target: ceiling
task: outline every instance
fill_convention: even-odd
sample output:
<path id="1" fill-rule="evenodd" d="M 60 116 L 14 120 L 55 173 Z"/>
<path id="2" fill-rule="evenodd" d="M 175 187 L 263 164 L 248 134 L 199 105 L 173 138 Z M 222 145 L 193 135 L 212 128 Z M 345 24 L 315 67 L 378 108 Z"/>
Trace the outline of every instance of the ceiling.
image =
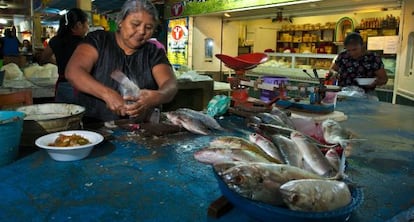
<path id="1" fill-rule="evenodd" d="M 246 10 L 232 10 L 227 12 L 232 16 L 229 18 L 225 18 L 225 20 L 255 19 L 264 18 L 275 18 L 277 12 L 282 12 L 283 16 L 292 17 L 297 17 L 317 15 L 354 12 L 364 10 L 382 10 L 401 9 L 401 0 L 324 0 L 316 2 L 281 6 L 269 6 Z M 14 15 L 30 15 L 30 7 L 26 7 L 31 4 L 31 0 L 0 0 L 0 11 L 1 17 L 11 18 L 12 19 Z M 76 0 L 51 0 L 47 8 L 42 9 L 42 13 L 46 19 L 54 19 L 58 20 L 59 16 L 57 14 L 59 10 L 68 9 L 76 7 Z M 115 12 L 120 9 L 125 0 L 96 0 L 92 2 L 92 10 L 102 14 Z M 164 0 L 152 0 L 156 4 L 164 4 Z M 212 16 L 222 16 L 224 12 L 209 14 Z"/>

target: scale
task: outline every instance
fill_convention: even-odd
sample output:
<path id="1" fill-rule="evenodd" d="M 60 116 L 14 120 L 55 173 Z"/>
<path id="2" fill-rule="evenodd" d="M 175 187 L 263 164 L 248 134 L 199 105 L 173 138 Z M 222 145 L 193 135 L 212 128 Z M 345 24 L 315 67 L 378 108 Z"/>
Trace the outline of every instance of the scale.
<path id="1" fill-rule="evenodd" d="M 287 96 L 289 91 L 298 91 L 302 90 L 300 86 L 292 86 L 284 84 L 275 84 L 265 83 L 260 77 L 256 80 L 251 80 L 244 75 L 246 71 L 254 68 L 268 60 L 268 56 L 264 53 L 252 53 L 250 54 L 244 54 L 234 57 L 222 54 L 216 54 L 216 57 L 222 61 L 226 67 L 233 69 L 235 72 L 235 76 L 229 76 L 228 79 L 231 89 L 232 104 L 229 110 L 234 113 L 244 116 L 249 116 L 255 113 L 271 111 L 273 104 L 284 109 L 290 109 L 308 113 L 325 114 L 334 112 L 335 103 L 325 103 L 323 102 L 328 92 L 335 92 L 340 91 L 340 87 L 334 86 L 326 86 L 324 83 L 326 78 L 319 78 L 316 69 L 313 68 L 314 76 L 310 75 L 306 70 L 302 70 L 310 77 L 317 80 L 318 84 L 313 87 L 307 87 L 303 89 L 308 92 L 312 92 L 313 99 L 306 99 L 297 97 L 293 98 Z M 276 92 L 279 95 L 267 102 L 254 98 L 248 96 L 248 87 Z"/>

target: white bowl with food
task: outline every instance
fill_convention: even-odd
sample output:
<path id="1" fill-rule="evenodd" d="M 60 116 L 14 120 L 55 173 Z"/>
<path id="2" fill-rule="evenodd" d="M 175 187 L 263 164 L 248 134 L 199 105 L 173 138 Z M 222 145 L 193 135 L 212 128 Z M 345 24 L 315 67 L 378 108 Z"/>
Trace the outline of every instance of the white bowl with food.
<path id="1" fill-rule="evenodd" d="M 377 78 L 355 78 L 355 79 L 359 85 L 363 86 L 367 85 L 371 85 L 376 79 Z"/>
<path id="2" fill-rule="evenodd" d="M 46 150 L 51 158 L 58 161 L 73 161 L 82 159 L 87 157 L 95 146 L 103 141 L 104 137 L 100 134 L 95 132 L 83 130 L 72 130 L 66 131 L 57 132 L 45 135 L 38 138 L 35 142 L 36 146 L 37 146 Z"/>

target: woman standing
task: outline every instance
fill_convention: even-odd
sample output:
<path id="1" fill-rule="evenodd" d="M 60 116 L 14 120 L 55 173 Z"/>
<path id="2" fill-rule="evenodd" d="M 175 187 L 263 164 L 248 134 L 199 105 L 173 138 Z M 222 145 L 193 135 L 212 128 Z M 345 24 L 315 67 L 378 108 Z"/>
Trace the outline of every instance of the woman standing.
<path id="1" fill-rule="evenodd" d="M 147 42 L 151 37 L 159 20 L 158 13 L 154 5 L 148 0 L 126 0 L 118 15 L 117 22 L 118 32 L 97 31 L 89 33 L 83 42 L 76 49 L 68 64 L 65 74 L 66 78 L 80 91 L 80 104 L 86 107 L 85 117 L 92 121 L 109 121 L 119 119 L 124 116 L 137 117 L 144 120 L 153 108 L 173 99 L 177 91 L 177 85 L 175 75 L 163 49 L 159 49 L 153 44 Z M 141 89 L 139 95 L 135 97 L 121 96 L 121 85 L 111 78 L 111 73 L 117 70 L 121 71 Z M 127 99 L 132 103 L 126 103 Z"/>
<path id="2" fill-rule="evenodd" d="M 76 8 L 73 8 L 60 18 L 58 31 L 56 36 L 49 40 L 48 46 L 44 50 L 41 57 L 42 62 L 49 60 L 52 55 L 55 55 L 59 76 L 55 88 L 55 102 L 72 103 L 78 103 L 74 89 L 64 76 L 65 69 L 69 60 L 77 46 L 83 39 L 89 28 L 88 19 L 87 14 L 80 9 Z"/>

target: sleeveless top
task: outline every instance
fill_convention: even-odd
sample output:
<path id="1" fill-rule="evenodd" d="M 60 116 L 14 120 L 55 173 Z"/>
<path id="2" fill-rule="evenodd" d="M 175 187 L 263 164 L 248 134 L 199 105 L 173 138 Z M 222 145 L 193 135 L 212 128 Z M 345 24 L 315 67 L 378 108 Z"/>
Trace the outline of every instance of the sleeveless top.
<path id="1" fill-rule="evenodd" d="M 82 42 L 92 46 L 98 50 L 98 60 L 94 66 L 91 73 L 92 76 L 101 83 L 108 87 L 121 92 L 120 88 L 118 83 L 110 77 L 111 73 L 116 70 L 120 70 L 141 89 L 157 90 L 158 86 L 152 74 L 152 68 L 159 64 L 164 64 L 171 65 L 167 58 L 165 53 L 162 49 L 158 49 L 154 44 L 146 43 L 131 55 L 126 55 L 122 49 L 118 45 L 115 38 L 115 33 L 100 30 L 89 33 Z M 116 120 L 121 118 L 108 109 L 105 102 L 88 94 L 80 93 L 79 98 L 80 104 L 86 108 L 85 116 L 90 117 L 104 121 Z"/>

